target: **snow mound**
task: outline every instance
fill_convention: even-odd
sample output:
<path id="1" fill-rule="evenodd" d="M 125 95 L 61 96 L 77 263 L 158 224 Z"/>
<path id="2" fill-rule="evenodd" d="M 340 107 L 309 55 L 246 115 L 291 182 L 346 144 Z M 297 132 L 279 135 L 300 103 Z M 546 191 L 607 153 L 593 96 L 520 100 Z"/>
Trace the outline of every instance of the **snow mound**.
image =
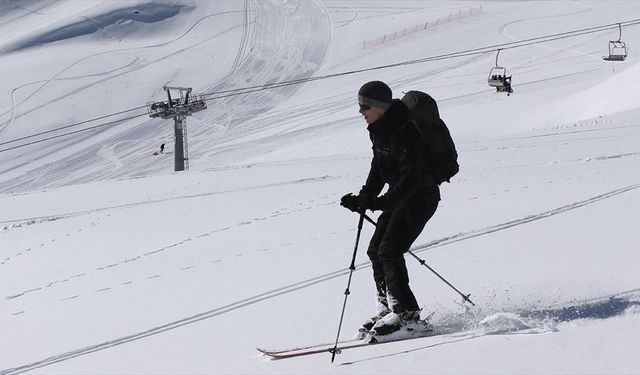
<path id="1" fill-rule="evenodd" d="M 555 110 L 548 109 L 554 113 L 558 113 L 565 123 L 577 120 L 583 121 L 603 116 L 636 109 L 640 107 L 640 88 L 636 83 L 640 77 L 640 64 L 637 63 L 632 65 L 628 61 L 624 63 L 612 63 L 613 68 L 610 77 L 599 83 L 585 90 L 576 93 L 552 105 Z M 581 103 L 589 103 L 588 106 L 581 105 Z"/>
<path id="2" fill-rule="evenodd" d="M 509 313 L 497 313 L 484 318 L 479 324 L 480 328 L 483 329 L 485 334 L 502 334 L 520 331 L 532 328 L 523 321 L 517 314 Z"/>

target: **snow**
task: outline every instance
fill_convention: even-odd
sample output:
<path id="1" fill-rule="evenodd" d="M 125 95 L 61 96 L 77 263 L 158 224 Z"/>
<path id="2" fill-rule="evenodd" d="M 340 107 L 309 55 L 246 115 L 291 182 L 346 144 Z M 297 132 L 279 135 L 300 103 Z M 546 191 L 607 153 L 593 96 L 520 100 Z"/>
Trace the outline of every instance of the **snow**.
<path id="1" fill-rule="evenodd" d="M 0 1 L 0 58 L 5 74 L 0 84 L 0 344 L 0 374 L 262 373 L 435 374 L 640 373 L 640 293 L 638 212 L 640 208 L 639 140 L 640 136 L 640 65 L 633 51 L 640 43 L 638 25 L 623 27 L 622 38 L 630 49 L 626 62 L 603 62 L 609 41 L 618 39 L 617 29 L 500 51 L 500 62 L 513 76 L 514 95 L 498 94 L 485 83 L 496 52 L 355 73 L 351 71 L 640 18 L 640 3 L 628 1 L 275 1 Z M 283 348 L 335 341 L 359 218 L 338 205 L 341 195 L 360 189 L 370 164 L 370 141 L 354 100 L 357 90 L 366 80 L 388 81 L 396 96 L 411 89 L 427 90 L 436 100 L 457 144 L 462 172 L 442 188 L 443 200 L 411 250 L 477 304 L 471 306 L 426 268 L 407 256 L 412 288 L 424 310 L 443 335 L 344 351 L 332 365 L 330 353 L 271 362 L 254 348 Z M 166 100 L 162 85 L 185 86 L 207 95 L 208 109 L 187 118 L 190 170 L 173 173 L 173 122 L 146 116 L 146 102 Z M 364 225 L 340 338 L 348 339 L 374 310 L 373 282 L 365 249 L 373 227 Z M 483 11 L 365 49 L 362 42 L 481 5 Z M 299 79 L 329 77 L 305 83 L 234 95 L 227 91 Z M 35 141 L 133 116 L 137 117 L 90 130 L 27 145 Z M 152 155 L 165 142 L 165 155 Z"/>

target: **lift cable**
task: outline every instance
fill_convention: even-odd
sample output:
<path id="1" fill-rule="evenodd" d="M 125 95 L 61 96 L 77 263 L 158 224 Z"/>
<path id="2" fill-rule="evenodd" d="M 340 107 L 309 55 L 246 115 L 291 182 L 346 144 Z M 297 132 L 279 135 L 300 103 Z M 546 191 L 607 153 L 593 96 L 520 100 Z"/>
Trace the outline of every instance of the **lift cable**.
<path id="1" fill-rule="evenodd" d="M 584 35 L 602 32 L 613 29 L 620 29 L 624 27 L 640 25 L 640 18 L 621 22 L 537 37 L 460 51 L 417 59 L 404 61 L 390 64 L 307 78 L 246 87 L 213 92 L 202 94 L 205 99 L 212 100 L 241 95 L 267 90 L 306 83 L 360 73 L 416 64 L 483 54 L 500 50 L 513 49 L 563 39 L 576 37 Z M 77 126 L 125 113 L 146 108 L 146 105 L 133 108 L 67 125 L 62 127 L 7 141 L 0 143 L 1 146 Z M 92 130 L 147 115 L 146 113 L 93 126 L 65 133 L 0 150 L 3 152 L 70 135 Z"/>
<path id="2" fill-rule="evenodd" d="M 621 27 L 620 25 L 629 26 L 640 25 L 640 19 L 637 19 L 628 21 L 554 34 L 538 37 L 466 50 L 401 62 L 385 65 L 313 77 L 295 80 L 274 83 L 220 91 L 204 94 L 205 98 L 216 99 L 245 94 L 263 90 L 271 89 L 332 78 L 359 73 L 409 65 L 455 58 L 476 55 L 508 49 L 512 49 L 563 39 L 601 32 Z"/>
<path id="3" fill-rule="evenodd" d="M 9 141 L 1 142 L 0 146 L 24 140 L 35 137 L 54 132 L 85 124 L 91 122 L 104 119 L 118 115 L 130 112 L 137 110 L 146 108 L 146 106 L 138 107 L 110 114 L 71 124 L 61 127 L 54 129 L 49 130 L 14 139 Z M 128 119 L 116 120 L 106 123 L 107 124 L 111 124 L 130 119 L 131 118 L 126 118 Z M 86 130 L 91 130 L 95 128 L 93 127 L 89 128 Z M 131 117 L 133 118 L 138 117 L 143 115 L 142 115 Z M 66 133 L 69 134 L 74 134 L 72 133 Z"/>
<path id="4" fill-rule="evenodd" d="M 136 115 L 104 123 L 96 125 L 91 127 L 80 129 L 57 135 L 52 136 L 34 141 L 10 147 L 4 149 L 0 149 L 0 152 L 3 152 L 12 150 L 43 142 L 67 136 L 87 131 L 93 130 L 107 126 L 130 120 L 144 116 L 148 116 L 146 112 L 145 114 Z M 39 133 L 44 134 L 52 131 Z"/>

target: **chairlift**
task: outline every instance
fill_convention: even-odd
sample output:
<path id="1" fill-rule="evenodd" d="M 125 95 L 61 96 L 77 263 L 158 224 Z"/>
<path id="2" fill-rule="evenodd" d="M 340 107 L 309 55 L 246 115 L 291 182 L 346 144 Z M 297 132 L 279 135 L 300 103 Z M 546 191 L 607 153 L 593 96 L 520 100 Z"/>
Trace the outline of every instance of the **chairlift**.
<path id="1" fill-rule="evenodd" d="M 609 47 L 608 45 L 609 52 L 609 56 L 603 56 L 604 61 L 624 61 L 627 56 L 627 48 L 625 43 L 621 40 L 621 36 L 622 30 L 620 22 L 619 25 L 619 37 L 617 41 L 609 41 Z"/>
<path id="2" fill-rule="evenodd" d="M 500 51 L 499 48 L 496 57 L 495 67 L 490 70 L 488 78 L 488 83 L 490 87 L 495 87 L 497 92 L 507 92 L 507 96 L 513 91 L 511 87 L 511 80 L 512 76 L 507 76 L 507 72 L 506 68 L 498 65 L 498 59 Z"/>
<path id="3" fill-rule="evenodd" d="M 506 68 L 497 66 L 492 68 L 489 74 L 488 80 L 488 84 L 492 87 L 499 87 L 504 86 L 505 82 L 504 76 L 505 78 L 506 76 Z"/>

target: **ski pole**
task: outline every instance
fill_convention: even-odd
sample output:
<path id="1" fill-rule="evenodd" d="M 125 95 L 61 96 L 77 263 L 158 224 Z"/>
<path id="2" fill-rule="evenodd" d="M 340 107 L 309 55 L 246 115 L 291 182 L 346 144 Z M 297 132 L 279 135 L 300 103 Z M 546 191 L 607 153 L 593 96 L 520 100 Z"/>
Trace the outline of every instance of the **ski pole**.
<path id="1" fill-rule="evenodd" d="M 350 293 L 350 286 L 353 272 L 355 269 L 355 262 L 359 240 L 363 225 L 364 219 L 366 215 L 363 210 L 360 214 L 355 244 L 352 259 L 349 268 L 350 271 L 346 291 L 345 289 L 344 296 L 345 294 L 342 310 L 336 339 L 334 347 L 331 351 L 332 355 L 331 361 L 333 364 L 336 354 L 340 352 L 337 347 L 339 340 L 341 328 L 343 321 L 348 296 Z"/>
<path id="2" fill-rule="evenodd" d="M 461 296 L 462 296 L 463 300 L 468 302 L 475 306 L 477 306 L 470 299 L 470 294 L 466 294 L 466 295 L 461 292 L 456 288 L 437 272 L 432 268 L 428 265 L 427 265 L 425 260 L 420 258 L 414 254 L 410 249 L 406 251 L 417 260 L 420 264 L 424 266 L 428 269 L 444 282 Z M 367 215 L 364 212 L 363 215 L 367 221 L 371 223 L 375 226 L 377 226 L 377 223 Z"/>
<path id="3" fill-rule="evenodd" d="M 444 282 L 454 290 L 461 296 L 462 296 L 463 300 L 468 302 L 472 304 L 470 305 L 477 306 L 470 299 L 470 294 L 466 294 L 466 295 L 461 292 L 456 288 L 437 272 L 432 268 L 428 265 L 427 265 L 425 260 L 422 259 L 415 255 L 412 251 L 408 250 L 408 253 L 413 256 L 416 260 L 418 260 L 420 264 L 424 266 L 432 272 Z"/>

